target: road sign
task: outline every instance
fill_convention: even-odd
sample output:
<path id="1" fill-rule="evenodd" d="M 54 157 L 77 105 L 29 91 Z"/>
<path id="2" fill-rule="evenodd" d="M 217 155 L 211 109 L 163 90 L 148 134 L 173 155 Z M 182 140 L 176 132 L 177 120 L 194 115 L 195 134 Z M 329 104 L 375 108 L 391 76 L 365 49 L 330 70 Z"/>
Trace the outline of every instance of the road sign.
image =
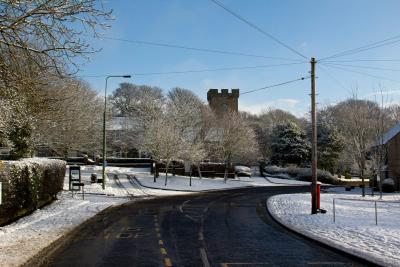
<path id="1" fill-rule="evenodd" d="M 81 183 L 81 173 L 80 166 L 70 166 L 69 171 L 69 190 L 72 191 L 80 191 L 80 187 L 81 186 L 77 185 Z"/>

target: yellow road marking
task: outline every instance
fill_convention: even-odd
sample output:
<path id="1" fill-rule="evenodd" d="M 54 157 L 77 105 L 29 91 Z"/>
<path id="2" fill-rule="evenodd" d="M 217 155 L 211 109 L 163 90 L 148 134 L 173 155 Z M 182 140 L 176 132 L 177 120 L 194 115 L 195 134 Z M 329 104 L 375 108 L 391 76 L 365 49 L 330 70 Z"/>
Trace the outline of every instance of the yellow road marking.
<path id="1" fill-rule="evenodd" d="M 170 267 L 172 266 L 172 263 L 170 259 L 169 258 L 165 258 L 164 261 L 165 266 Z"/>
<path id="2" fill-rule="evenodd" d="M 160 248 L 160 250 L 163 255 L 167 255 L 167 252 L 165 248 Z"/>
<path id="3" fill-rule="evenodd" d="M 164 244 L 163 240 L 159 240 L 159 245 L 163 245 Z"/>
<path id="4" fill-rule="evenodd" d="M 157 227 L 155 228 L 157 233 L 158 232 L 161 230 Z"/>

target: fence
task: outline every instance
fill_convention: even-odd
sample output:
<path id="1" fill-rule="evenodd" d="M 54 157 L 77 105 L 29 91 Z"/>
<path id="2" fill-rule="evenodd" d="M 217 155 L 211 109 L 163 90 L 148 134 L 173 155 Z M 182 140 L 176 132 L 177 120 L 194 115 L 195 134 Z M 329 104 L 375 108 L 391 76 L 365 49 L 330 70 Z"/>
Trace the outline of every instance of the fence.
<path id="1" fill-rule="evenodd" d="M 361 199 L 343 198 L 333 198 L 333 221 L 335 224 L 336 220 L 336 201 L 339 200 L 347 201 L 364 202 L 370 202 L 374 203 L 375 219 L 375 224 L 378 225 L 378 207 L 377 203 L 384 203 L 386 204 L 391 203 L 400 204 L 400 201 L 392 201 L 374 200 Z"/>

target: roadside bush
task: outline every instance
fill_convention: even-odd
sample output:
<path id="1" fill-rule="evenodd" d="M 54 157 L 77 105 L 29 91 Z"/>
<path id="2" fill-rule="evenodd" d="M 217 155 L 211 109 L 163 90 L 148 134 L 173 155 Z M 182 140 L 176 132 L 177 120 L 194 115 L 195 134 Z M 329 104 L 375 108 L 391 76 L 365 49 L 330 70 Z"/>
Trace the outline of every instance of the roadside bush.
<path id="1" fill-rule="evenodd" d="M 58 192 L 62 190 L 65 173 L 66 165 L 65 161 L 35 158 L 25 159 L 17 161 L 0 161 L 0 182 L 2 182 L 3 191 L 2 199 L 3 203 L 0 207 L 0 225 L 5 224 L 17 218 L 27 214 L 55 199 Z"/>
<path id="2" fill-rule="evenodd" d="M 388 193 L 394 192 L 395 190 L 395 183 L 393 179 L 392 178 L 388 178 L 382 181 L 382 191 Z"/>
<path id="3" fill-rule="evenodd" d="M 312 177 L 312 173 L 311 168 L 300 168 L 295 166 L 291 166 L 283 168 L 282 167 L 274 166 L 267 166 L 264 171 L 268 174 L 285 179 L 290 178 L 303 181 L 310 181 L 311 183 Z M 334 178 L 330 172 L 322 170 L 317 170 L 317 174 L 318 180 L 319 181 L 323 183 L 334 184 L 339 184 L 340 180 Z"/>
<path id="4" fill-rule="evenodd" d="M 265 167 L 265 172 L 269 174 L 276 174 L 284 172 L 283 169 L 285 169 L 274 165 L 271 166 L 269 166 Z"/>
<path id="5" fill-rule="evenodd" d="M 338 179 L 334 178 L 330 172 L 322 170 L 317 170 L 317 180 L 320 182 L 330 184 L 339 184 L 340 181 Z M 312 172 L 310 168 L 301 168 L 297 176 L 297 179 L 303 181 L 312 181 Z"/>

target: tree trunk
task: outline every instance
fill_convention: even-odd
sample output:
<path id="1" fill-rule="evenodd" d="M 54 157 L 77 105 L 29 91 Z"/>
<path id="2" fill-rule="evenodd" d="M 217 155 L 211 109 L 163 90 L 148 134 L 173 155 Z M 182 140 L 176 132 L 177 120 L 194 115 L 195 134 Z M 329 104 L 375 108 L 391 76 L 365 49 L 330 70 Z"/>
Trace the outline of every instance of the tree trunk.
<path id="1" fill-rule="evenodd" d="M 365 197 L 365 182 L 364 175 L 364 171 L 363 166 L 360 171 L 360 173 L 362 181 L 362 197 Z"/>
<path id="2" fill-rule="evenodd" d="M 190 165 L 190 181 L 189 185 L 192 186 L 192 165 Z"/>
<path id="3" fill-rule="evenodd" d="M 165 186 L 167 186 L 168 171 L 169 163 L 170 162 L 168 162 L 165 167 Z"/>
<path id="4" fill-rule="evenodd" d="M 228 182 L 227 181 L 228 169 L 227 163 L 225 163 L 225 167 L 224 178 L 224 183 Z"/>
<path id="5" fill-rule="evenodd" d="M 197 167 L 198 167 L 199 178 L 202 179 L 201 168 L 200 170 L 200 165 L 199 163 Z"/>

